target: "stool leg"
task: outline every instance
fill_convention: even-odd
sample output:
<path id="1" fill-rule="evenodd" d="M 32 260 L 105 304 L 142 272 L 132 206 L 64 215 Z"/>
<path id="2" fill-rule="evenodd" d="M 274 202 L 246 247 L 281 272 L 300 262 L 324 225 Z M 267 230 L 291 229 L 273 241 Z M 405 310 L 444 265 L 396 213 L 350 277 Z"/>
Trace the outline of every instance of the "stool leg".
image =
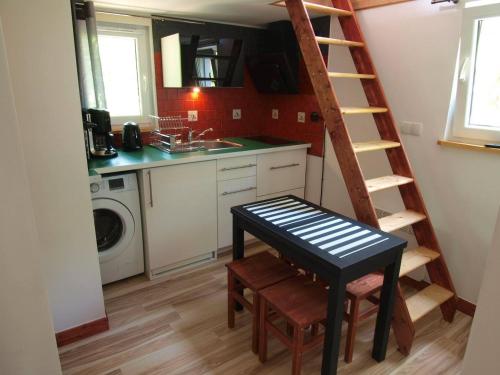
<path id="1" fill-rule="evenodd" d="M 268 311 L 267 302 L 264 298 L 260 298 L 259 309 L 259 342 L 258 349 L 259 355 L 259 359 L 263 364 L 267 359 L 267 319 Z"/>
<path id="2" fill-rule="evenodd" d="M 350 309 L 348 323 L 348 330 L 346 340 L 346 344 L 344 360 L 347 363 L 352 363 L 354 345 L 355 341 L 356 331 L 358 322 L 360 301 L 356 298 L 350 300 Z"/>
<path id="3" fill-rule="evenodd" d="M 252 320 L 252 351 L 256 354 L 258 354 L 259 340 L 259 332 L 260 326 L 259 328 L 260 314 L 260 297 L 256 291 L 253 296 L 253 300 L 252 313 L 253 313 Z"/>
<path id="4" fill-rule="evenodd" d="M 229 269 L 228 271 L 228 305 L 228 327 L 230 328 L 234 328 L 235 324 L 235 301 L 233 297 L 233 293 L 235 292 L 235 282 L 234 277 L 231 271 Z"/>
<path id="5" fill-rule="evenodd" d="M 304 329 L 294 325 L 293 345 L 292 364 L 292 375 L 300 375 L 301 371 L 302 360 L 304 340 Z"/>

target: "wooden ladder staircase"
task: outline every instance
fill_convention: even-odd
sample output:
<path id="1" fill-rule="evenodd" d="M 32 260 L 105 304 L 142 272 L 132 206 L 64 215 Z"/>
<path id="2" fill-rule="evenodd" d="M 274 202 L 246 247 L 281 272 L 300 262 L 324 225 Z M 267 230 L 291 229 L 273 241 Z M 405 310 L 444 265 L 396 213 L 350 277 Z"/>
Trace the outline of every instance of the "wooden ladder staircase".
<path id="1" fill-rule="evenodd" d="M 356 16 L 350 0 L 332 0 L 330 6 L 299 0 L 284 0 L 288 10 L 316 96 L 318 101 L 358 220 L 388 232 L 392 232 L 407 226 L 412 226 L 419 247 L 406 251 L 402 261 L 400 277 L 425 265 L 431 281 L 430 285 L 406 300 L 398 286 L 392 326 L 400 351 L 405 355 L 409 354 L 415 335 L 415 322 L 439 306 L 446 321 L 452 322 L 456 309 L 456 295 L 451 279 L 421 194 L 417 185 L 384 93 L 368 50 Z M 369 107 L 346 107 L 340 106 L 330 78 L 360 79 L 369 104 Z M 358 73 L 328 72 L 318 44 L 338 45 L 348 47 Z M 372 114 L 381 139 L 367 142 L 352 142 L 344 120 L 345 116 Z M 356 154 L 385 150 L 392 169 L 392 175 L 365 180 Z M 370 194 L 374 192 L 395 187 L 399 189 L 406 210 L 378 219 Z M 346 40 L 315 36 L 308 12 L 313 12 L 338 17 Z"/>

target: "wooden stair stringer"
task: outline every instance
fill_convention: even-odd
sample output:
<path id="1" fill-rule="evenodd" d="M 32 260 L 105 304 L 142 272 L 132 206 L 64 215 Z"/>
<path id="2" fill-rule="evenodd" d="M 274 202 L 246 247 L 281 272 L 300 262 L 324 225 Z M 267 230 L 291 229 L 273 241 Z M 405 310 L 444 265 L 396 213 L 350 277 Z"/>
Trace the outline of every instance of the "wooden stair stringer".
<path id="1" fill-rule="evenodd" d="M 351 201 L 358 203 L 353 206 L 358 220 L 378 228 L 378 221 L 371 197 L 364 182 L 364 178 L 353 148 L 352 142 L 344 121 L 337 98 L 328 75 L 328 71 L 321 54 L 309 16 L 302 0 L 286 0 L 286 4 L 308 72 L 334 149 Z"/>
<path id="2" fill-rule="evenodd" d="M 412 226 L 418 244 L 434 250 L 439 253 L 440 257 L 426 265 L 429 276 L 432 282 L 451 291 L 456 294 L 454 286 L 440 247 L 420 190 L 404 148 L 393 116 L 389 106 L 382 86 L 368 50 L 365 45 L 365 48 L 351 48 L 350 52 L 357 71 L 375 75 L 374 79 L 361 81 L 369 106 L 389 108 L 387 112 L 373 115 L 377 128 L 382 139 L 400 143 L 402 147 L 387 149 L 385 151 L 394 174 L 413 178 L 413 183 L 399 186 L 399 190 L 406 208 L 423 214 L 428 218 Z M 355 40 L 365 40 L 355 13 L 350 17 L 340 17 L 339 21 L 346 39 Z M 456 296 L 440 306 L 443 316 L 446 321 L 452 322 L 456 309 Z M 334 6 L 352 11 L 354 10 L 349 0 L 331 0 Z"/>

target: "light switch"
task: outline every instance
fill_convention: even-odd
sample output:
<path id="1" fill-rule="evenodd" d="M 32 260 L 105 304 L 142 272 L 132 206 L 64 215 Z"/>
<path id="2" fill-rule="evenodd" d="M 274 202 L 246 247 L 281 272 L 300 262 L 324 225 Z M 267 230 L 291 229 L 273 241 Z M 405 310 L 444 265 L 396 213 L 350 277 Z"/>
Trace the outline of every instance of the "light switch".
<path id="1" fill-rule="evenodd" d="M 241 109 L 233 109 L 233 114 L 232 116 L 233 120 L 240 120 L 242 116 L 241 111 Z"/>
<path id="2" fill-rule="evenodd" d="M 421 123 L 416 122 L 403 121 L 400 125 L 400 130 L 402 134 L 410 135 L 419 136 L 422 134 L 423 128 L 423 124 Z"/>
<path id="3" fill-rule="evenodd" d="M 279 119 L 279 110 L 277 109 L 272 109 L 272 119 Z"/>
<path id="4" fill-rule="evenodd" d="M 193 122 L 198 121 L 198 111 L 196 110 L 192 110 L 188 111 L 188 120 L 189 122 Z"/>
<path id="5" fill-rule="evenodd" d="M 297 119 L 298 122 L 301 123 L 305 123 L 305 112 L 298 112 Z"/>

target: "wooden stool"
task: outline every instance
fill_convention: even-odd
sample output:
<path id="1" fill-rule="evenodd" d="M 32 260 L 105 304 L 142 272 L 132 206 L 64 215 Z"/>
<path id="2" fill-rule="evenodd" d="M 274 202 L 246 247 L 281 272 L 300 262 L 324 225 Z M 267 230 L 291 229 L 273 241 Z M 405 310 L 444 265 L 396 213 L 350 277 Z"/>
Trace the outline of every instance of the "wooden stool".
<path id="1" fill-rule="evenodd" d="M 253 314 L 252 331 L 252 351 L 258 354 L 259 332 L 259 304 L 260 298 L 257 292 L 262 289 L 297 275 L 297 271 L 268 252 L 263 252 L 249 257 L 234 261 L 226 265 L 228 272 L 228 324 L 229 328 L 234 328 L 235 322 L 235 307 L 237 302 L 247 308 Z M 244 289 L 250 289 L 253 293 L 253 302 L 248 301 L 243 295 Z"/>
<path id="2" fill-rule="evenodd" d="M 348 363 L 352 362 L 356 331 L 359 323 L 374 314 L 378 311 L 378 305 L 379 299 L 372 295 L 381 289 L 383 282 L 383 274 L 373 273 L 365 276 L 348 284 L 346 288 L 346 296 L 349 301 L 349 312 L 346 312 L 344 318 L 348 323 L 348 327 L 344 360 Z M 360 305 L 363 300 L 366 300 L 374 304 L 374 305 L 361 312 L 359 311 Z"/>
<path id="3" fill-rule="evenodd" d="M 323 343 L 324 335 L 317 332 L 318 323 L 323 322 L 326 318 L 328 292 L 325 288 L 307 277 L 301 275 L 284 281 L 259 291 L 260 299 L 260 322 L 259 345 L 259 360 L 264 363 L 267 359 L 267 331 L 271 332 L 285 345 L 292 351 L 292 375 L 300 374 L 303 353 Z M 293 337 L 291 338 L 280 330 L 272 321 L 282 316 L 293 328 Z M 310 326 L 314 327 L 311 331 L 311 337 L 306 343 L 305 336 L 305 330 Z"/>

